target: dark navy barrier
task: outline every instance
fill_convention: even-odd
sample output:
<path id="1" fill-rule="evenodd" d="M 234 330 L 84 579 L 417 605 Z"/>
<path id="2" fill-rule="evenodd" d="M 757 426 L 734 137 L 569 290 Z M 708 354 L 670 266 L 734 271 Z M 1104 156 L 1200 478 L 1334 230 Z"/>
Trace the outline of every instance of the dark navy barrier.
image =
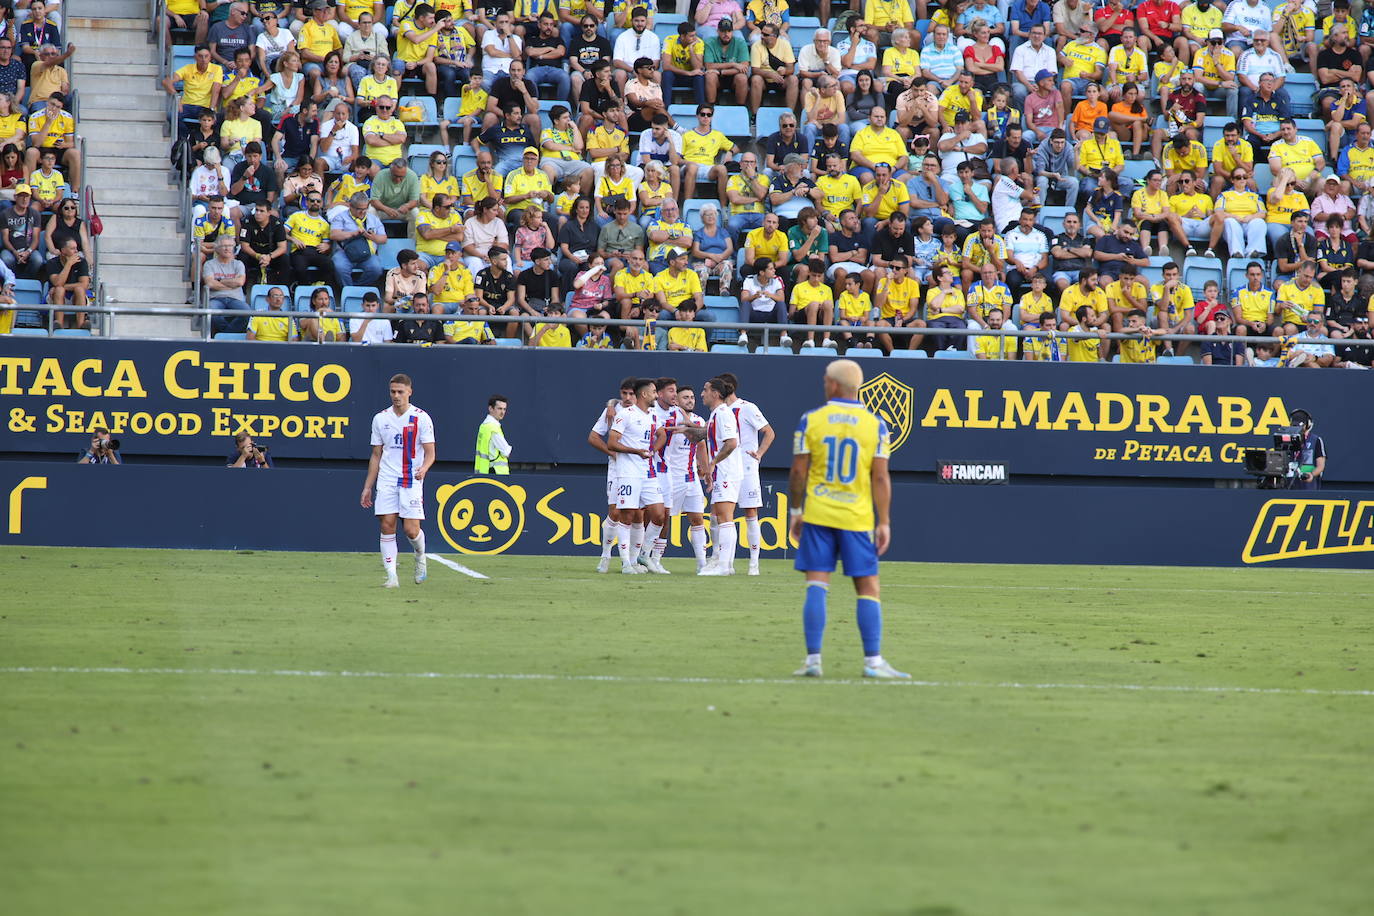
<path id="1" fill-rule="evenodd" d="M 499 392 L 511 400 L 505 428 L 518 464 L 594 465 L 599 459 L 585 441 L 600 408 L 626 374 L 673 375 L 698 385 L 721 370 L 740 376 L 743 395 L 759 403 L 780 437 L 764 466 L 786 467 L 790 434 L 800 414 L 820 402 L 823 359 L 709 354 L 510 350 L 472 347 L 312 346 L 0 338 L 0 452 L 75 453 L 95 424 L 111 428 L 131 461 L 142 455 L 224 455 L 235 432 L 246 431 L 268 441 L 277 457 L 306 459 L 365 458 L 370 419 L 387 405 L 387 380 L 399 371 L 415 379 L 414 402 L 434 415 L 441 461 L 469 461 L 488 395 Z M 893 470 L 933 472 L 937 459 L 1009 462 L 1011 474 L 1240 478 L 1243 448 L 1269 445 L 1269 433 L 1297 406 L 1313 412 L 1329 452 L 1326 481 L 1374 482 L 1374 425 L 1367 421 L 1374 380 L 1359 372 L 1196 367 L 865 359 L 864 401 L 887 418 L 893 433 Z"/>
<path id="2" fill-rule="evenodd" d="M 898 482 L 894 487 L 893 543 L 887 559 L 921 561 L 1235 566 L 1250 564 L 1374 568 L 1374 495 L 1335 491 L 1290 492 L 1156 488 L 1146 491 L 1088 487 L 963 487 Z M 86 466 L 0 462 L 0 477 L 7 513 L 0 544 L 335 551 L 371 551 L 377 548 L 377 526 L 371 511 L 359 507 L 362 472 L 299 470 L 248 471 L 217 468 Z M 547 473 L 494 478 L 433 475 L 425 482 L 429 549 L 479 558 L 505 554 L 596 556 L 605 497 L 604 475 Z M 768 557 L 791 556 L 786 540 L 787 498 L 780 475 L 772 476 L 762 517 L 762 545 Z M 1120 505 L 1129 499 L 1128 524 L 1102 523 L 1104 507 Z M 671 556 L 691 555 L 681 525 L 670 530 Z M 286 522 L 282 507 L 296 507 Z"/>

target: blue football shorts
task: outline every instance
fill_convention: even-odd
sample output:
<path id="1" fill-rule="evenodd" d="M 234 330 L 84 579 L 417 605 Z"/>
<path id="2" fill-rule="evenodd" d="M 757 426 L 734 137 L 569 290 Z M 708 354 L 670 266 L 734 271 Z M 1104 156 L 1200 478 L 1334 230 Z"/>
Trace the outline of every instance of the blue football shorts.
<path id="1" fill-rule="evenodd" d="M 798 571 L 819 571 L 834 572 L 838 561 L 842 562 L 844 575 L 848 577 L 872 576 L 878 574 L 878 556 L 871 532 L 846 530 L 804 523 L 794 565 Z"/>

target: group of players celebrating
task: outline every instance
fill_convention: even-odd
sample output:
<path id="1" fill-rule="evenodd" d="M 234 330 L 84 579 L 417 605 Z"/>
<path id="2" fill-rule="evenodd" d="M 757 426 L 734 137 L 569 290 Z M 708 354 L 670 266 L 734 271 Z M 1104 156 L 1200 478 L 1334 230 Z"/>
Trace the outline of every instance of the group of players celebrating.
<path id="1" fill-rule="evenodd" d="M 610 571 L 612 547 L 618 546 L 622 574 L 668 574 L 661 561 L 668 542 L 664 532 L 673 516 L 685 515 L 699 576 L 733 575 L 737 543 L 736 510 L 744 512 L 749 552 L 748 575 L 759 575 L 760 528 L 758 514 L 764 499 L 758 470 L 776 435 L 759 407 L 737 395 L 738 379 L 724 372 L 701 385 L 700 401 L 710 412 L 708 420 L 696 414 L 697 390 L 672 378 L 626 378 L 620 383 L 619 398 L 608 401 L 588 436 L 589 445 L 608 456 L 607 488 L 608 514 L 602 529 L 602 552 L 597 571 Z M 712 556 L 707 555 L 705 518 L 708 503 L 716 535 Z"/>

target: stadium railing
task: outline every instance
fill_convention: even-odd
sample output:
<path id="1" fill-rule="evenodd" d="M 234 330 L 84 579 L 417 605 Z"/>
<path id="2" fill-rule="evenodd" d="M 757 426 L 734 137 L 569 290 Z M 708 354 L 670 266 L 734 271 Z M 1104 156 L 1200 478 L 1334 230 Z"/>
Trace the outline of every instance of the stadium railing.
<path id="1" fill-rule="evenodd" d="M 866 336 L 879 333 L 895 337 L 930 336 L 976 337 L 993 335 L 1018 338 L 1095 339 L 1103 336 L 1095 332 L 1065 331 L 1048 332 L 1037 329 L 930 328 L 869 327 L 846 325 L 767 324 L 742 322 L 680 322 L 671 320 L 609 319 L 582 317 L 551 317 L 535 315 L 503 316 L 471 316 L 489 325 L 524 324 L 548 324 L 629 327 L 652 330 L 680 328 L 756 333 L 761 334 L 760 349 L 765 352 L 779 352 L 774 342 L 783 335 L 824 333 Z M 131 306 L 99 304 L 86 310 L 106 315 L 106 331 L 113 331 L 119 316 L 148 315 L 177 315 L 198 319 L 205 342 L 218 339 L 210 333 L 211 321 L 205 319 L 221 316 L 238 318 L 295 316 L 303 317 L 306 313 L 290 311 L 196 308 L 142 308 Z M 1230 335 L 1154 334 L 1149 338 L 1156 341 L 1270 343 L 1292 342 L 1292 338 Z M 431 314 L 381 312 L 373 314 L 378 318 L 448 322 L 465 319 L 457 313 Z M 1310 343 L 1343 346 L 1374 347 L 1374 339 L 1305 338 Z M 345 320 L 363 317 L 363 312 L 329 309 L 323 316 Z M 1141 334 L 1110 332 L 1105 335 L 1108 340 L 1140 340 Z M 51 312 L 65 307 L 45 303 L 24 306 L 33 311 Z M 23 328 L 15 333 L 33 336 L 53 336 L 43 329 Z M 292 341 L 316 345 L 324 341 Z"/>

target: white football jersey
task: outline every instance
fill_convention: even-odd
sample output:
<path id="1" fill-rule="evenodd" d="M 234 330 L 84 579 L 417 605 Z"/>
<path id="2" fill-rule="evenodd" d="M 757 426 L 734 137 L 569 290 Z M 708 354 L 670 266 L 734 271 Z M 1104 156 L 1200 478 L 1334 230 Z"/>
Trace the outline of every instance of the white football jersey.
<path id="1" fill-rule="evenodd" d="M 704 446 L 702 442 L 695 441 L 682 434 L 670 434 L 664 449 L 671 481 L 695 481 L 699 480 L 696 458 L 698 449 Z M 705 426 L 705 420 L 695 413 L 685 414 L 679 410 L 680 422 L 674 425 L 701 427 Z"/>
<path id="2" fill-rule="evenodd" d="M 619 432 L 622 445 L 646 450 L 651 449 L 656 426 L 652 417 L 636 405 L 617 409 L 612 430 Z M 616 452 L 616 473 L 618 478 L 646 478 L 657 477 L 655 463 L 636 454 Z"/>
<path id="3" fill-rule="evenodd" d="M 655 430 L 679 425 L 683 413 L 674 406 L 666 408 L 660 406 L 655 400 L 651 405 L 649 413 L 655 422 Z M 667 447 L 665 442 L 664 448 L 656 451 L 656 471 L 660 474 L 665 474 L 669 471 L 665 453 Z"/>
<path id="4" fill-rule="evenodd" d="M 739 430 L 731 405 L 722 404 L 712 411 L 708 425 L 707 443 L 713 460 L 728 439 L 736 439 L 736 446 L 725 459 L 718 464 L 715 471 L 717 476 L 732 479 L 742 478 L 744 471 L 742 457 L 743 451 L 739 443 Z"/>
<path id="5" fill-rule="evenodd" d="M 601 437 L 604 442 L 608 439 L 609 433 L 611 427 L 609 417 L 614 408 L 610 406 L 603 408 L 598 418 L 591 431 L 595 433 Z M 609 455 L 607 459 L 608 463 L 608 469 L 615 466 L 616 459 L 614 455 Z"/>
<path id="6" fill-rule="evenodd" d="M 412 404 L 404 414 L 398 415 L 389 407 L 375 415 L 371 429 L 371 445 L 383 447 L 378 479 L 379 485 L 409 487 L 415 483 L 413 474 L 423 462 L 422 445 L 436 442 L 432 420 L 426 412 Z"/>
<path id="7" fill-rule="evenodd" d="M 739 446 L 742 452 L 756 451 L 759 446 L 759 433 L 761 429 L 769 424 L 762 412 L 754 403 L 738 397 L 730 406 L 734 415 L 739 432 L 740 441 Z"/>

